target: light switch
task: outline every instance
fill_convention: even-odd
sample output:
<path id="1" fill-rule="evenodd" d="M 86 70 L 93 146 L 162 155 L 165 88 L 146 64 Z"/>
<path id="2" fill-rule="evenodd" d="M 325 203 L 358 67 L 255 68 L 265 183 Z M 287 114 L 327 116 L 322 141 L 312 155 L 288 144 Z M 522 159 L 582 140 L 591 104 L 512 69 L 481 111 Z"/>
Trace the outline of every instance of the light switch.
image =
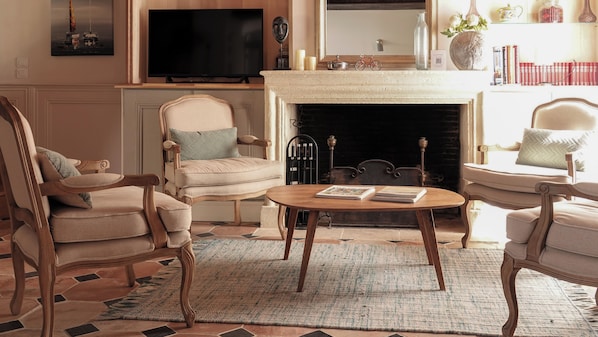
<path id="1" fill-rule="evenodd" d="M 28 78 L 28 69 L 26 68 L 17 68 L 16 73 L 16 78 L 19 79 L 24 79 Z"/>
<path id="2" fill-rule="evenodd" d="M 17 57 L 16 60 L 16 67 L 19 68 L 28 68 L 28 57 Z"/>

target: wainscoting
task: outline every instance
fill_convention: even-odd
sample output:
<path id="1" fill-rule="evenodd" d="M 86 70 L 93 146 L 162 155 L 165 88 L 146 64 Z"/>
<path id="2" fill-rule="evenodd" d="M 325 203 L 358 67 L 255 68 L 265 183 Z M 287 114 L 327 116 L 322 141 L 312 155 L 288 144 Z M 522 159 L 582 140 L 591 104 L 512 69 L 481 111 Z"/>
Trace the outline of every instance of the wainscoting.
<path id="1" fill-rule="evenodd" d="M 0 86 L 0 95 L 5 96 L 15 105 L 28 120 L 30 124 L 36 140 L 36 145 L 45 147 L 62 153 L 68 157 L 84 159 L 108 159 L 111 164 L 109 172 L 122 173 L 122 122 L 120 100 L 120 91 L 112 85 L 11 85 L 9 86 Z"/>

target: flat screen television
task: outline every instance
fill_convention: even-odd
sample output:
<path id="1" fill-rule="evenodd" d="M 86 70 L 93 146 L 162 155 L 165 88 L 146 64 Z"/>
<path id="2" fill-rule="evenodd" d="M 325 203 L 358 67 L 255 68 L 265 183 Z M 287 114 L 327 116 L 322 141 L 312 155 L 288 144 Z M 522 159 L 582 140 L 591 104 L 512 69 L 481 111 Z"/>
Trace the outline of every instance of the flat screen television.
<path id="1" fill-rule="evenodd" d="M 156 9 L 148 11 L 148 77 L 166 77 L 167 81 L 173 81 L 173 78 L 181 78 L 185 81 L 195 80 L 208 81 L 222 79 L 237 79 L 247 81 L 249 77 L 257 77 L 263 66 L 263 9 Z"/>

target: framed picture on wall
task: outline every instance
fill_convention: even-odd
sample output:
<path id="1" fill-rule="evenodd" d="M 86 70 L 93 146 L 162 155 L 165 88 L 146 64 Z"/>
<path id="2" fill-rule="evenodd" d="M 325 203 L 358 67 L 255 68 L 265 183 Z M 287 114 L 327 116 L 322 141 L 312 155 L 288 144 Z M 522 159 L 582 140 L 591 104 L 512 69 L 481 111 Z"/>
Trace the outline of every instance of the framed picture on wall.
<path id="1" fill-rule="evenodd" d="M 113 16 L 113 0 L 51 0 L 51 56 L 114 55 Z"/>

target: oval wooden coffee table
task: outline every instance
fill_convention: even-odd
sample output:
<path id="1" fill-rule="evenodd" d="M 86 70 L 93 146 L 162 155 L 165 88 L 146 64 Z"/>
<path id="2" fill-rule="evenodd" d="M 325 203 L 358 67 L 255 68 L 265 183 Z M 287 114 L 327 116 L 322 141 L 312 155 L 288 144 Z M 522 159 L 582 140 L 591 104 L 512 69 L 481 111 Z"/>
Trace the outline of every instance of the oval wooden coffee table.
<path id="1" fill-rule="evenodd" d="M 288 259 L 297 217 L 299 210 L 305 210 L 310 211 L 308 216 L 306 237 L 297 291 L 302 292 L 318 220 L 319 212 L 382 212 L 415 211 L 417 216 L 418 225 L 421 232 L 429 264 L 434 265 L 440 289 L 445 291 L 445 285 L 442 272 L 436 239 L 435 229 L 430 218 L 430 210 L 458 207 L 464 203 L 464 198 L 459 194 L 451 191 L 438 188 L 426 187 L 427 193 L 417 203 L 405 203 L 370 201 L 371 195 L 362 200 L 351 200 L 335 198 L 325 198 L 315 197 L 316 193 L 330 186 L 317 184 L 305 184 L 301 185 L 288 185 L 271 188 L 266 194 L 267 198 L 280 205 L 289 208 L 289 217 L 284 259 Z M 376 186 L 377 191 L 385 186 Z"/>

